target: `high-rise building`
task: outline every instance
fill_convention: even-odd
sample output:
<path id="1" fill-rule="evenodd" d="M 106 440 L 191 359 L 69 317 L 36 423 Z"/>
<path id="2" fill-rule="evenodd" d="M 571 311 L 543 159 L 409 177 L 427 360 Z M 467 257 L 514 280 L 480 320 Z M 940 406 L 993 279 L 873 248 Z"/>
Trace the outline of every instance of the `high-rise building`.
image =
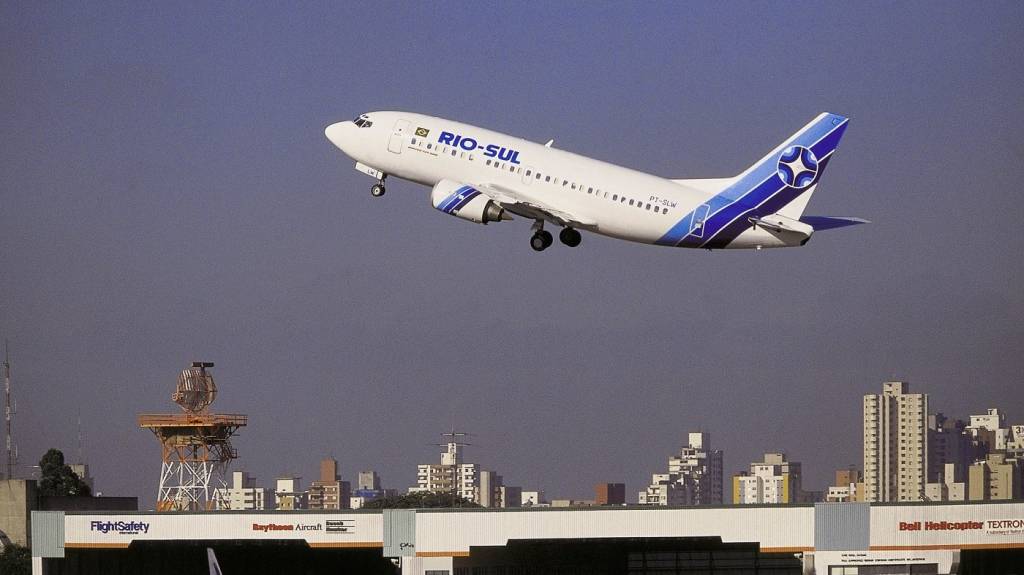
<path id="1" fill-rule="evenodd" d="M 89 468 L 88 464 L 82 463 L 73 463 L 68 464 L 71 469 L 90 489 L 90 493 L 95 496 L 96 495 L 94 483 L 94 479 L 90 474 Z"/>
<path id="2" fill-rule="evenodd" d="M 639 503 L 650 505 L 698 505 L 719 504 L 723 502 L 722 484 L 723 480 L 723 455 L 721 450 L 711 450 L 710 445 L 710 434 L 703 432 L 691 432 L 688 437 L 689 443 L 680 449 L 679 456 L 671 457 L 668 462 L 668 473 L 652 474 L 652 484 L 639 493 Z"/>
<path id="3" fill-rule="evenodd" d="M 1012 425 L 1010 429 L 1010 436 L 1007 442 L 1007 449 L 1006 447 L 1007 456 L 1018 459 L 1024 459 L 1024 425 Z"/>
<path id="4" fill-rule="evenodd" d="M 828 488 L 825 500 L 828 502 L 841 502 L 864 501 L 864 485 L 861 472 L 852 466 L 848 468 L 836 470 L 834 484 Z"/>
<path id="5" fill-rule="evenodd" d="M 965 430 L 981 445 L 983 452 L 975 455 L 977 460 L 981 460 L 989 453 L 999 451 L 1005 451 L 1010 437 L 1011 429 L 1006 426 L 1004 414 L 1000 413 L 998 408 L 988 408 L 986 414 L 970 416 L 970 423 Z"/>
<path id="6" fill-rule="evenodd" d="M 243 471 L 233 471 L 232 476 L 232 482 L 231 487 L 218 489 L 216 500 L 219 510 L 265 510 L 272 491 L 266 488 L 258 487 L 255 479 Z"/>
<path id="7" fill-rule="evenodd" d="M 360 471 L 358 475 L 357 488 L 358 490 L 381 491 L 381 483 L 380 478 L 376 471 L 371 470 L 367 471 Z"/>
<path id="8" fill-rule="evenodd" d="M 766 453 L 762 462 L 751 463 L 749 471 L 733 476 L 733 504 L 777 504 L 796 503 L 802 499 L 802 475 L 800 463 L 788 461 L 783 453 Z"/>
<path id="9" fill-rule="evenodd" d="M 625 505 L 625 483 L 600 483 L 595 486 L 595 505 Z"/>
<path id="10" fill-rule="evenodd" d="M 908 382 L 892 381 L 883 383 L 882 393 L 865 395 L 863 401 L 863 442 L 865 497 L 866 501 L 919 501 L 924 499 L 928 467 L 927 430 L 928 394 L 910 394 Z"/>
<path id="11" fill-rule="evenodd" d="M 417 469 L 417 485 L 408 492 L 423 492 L 450 493 L 486 507 L 506 507 L 513 506 L 511 502 L 506 503 L 502 498 L 503 478 L 494 471 L 485 471 L 477 464 L 464 462 L 461 448 L 465 445 L 454 440 L 457 433 L 448 434 L 453 440 L 444 444 L 445 451 L 441 453 L 441 464 L 420 464 Z"/>
<path id="12" fill-rule="evenodd" d="M 547 504 L 544 491 L 540 490 L 535 490 L 533 491 L 521 491 L 520 506 L 523 507 L 528 507 L 543 506 Z"/>
<path id="13" fill-rule="evenodd" d="M 301 490 L 301 477 L 293 476 L 284 476 L 276 478 L 275 495 L 275 509 L 280 510 L 289 510 L 306 509 L 308 502 L 308 492 Z"/>
<path id="14" fill-rule="evenodd" d="M 989 454 L 984 461 L 978 462 L 970 467 L 968 477 L 969 500 L 975 501 L 982 500 L 1000 500 L 1021 499 L 1024 494 L 1024 470 L 1019 460 L 1008 460 L 1004 452 Z"/>
<path id="15" fill-rule="evenodd" d="M 500 507 L 504 508 L 521 507 L 522 492 L 523 494 L 521 487 L 515 486 L 506 486 L 502 485 L 499 489 L 500 493 Z"/>
<path id="16" fill-rule="evenodd" d="M 328 458 L 321 461 L 320 468 L 320 479 L 312 482 L 308 494 L 308 509 L 328 509 L 333 510 L 350 508 L 350 482 L 341 480 L 338 471 L 338 462 L 332 458 Z"/>
<path id="17" fill-rule="evenodd" d="M 947 463 L 943 466 L 943 470 L 938 474 L 937 481 L 930 481 L 926 485 L 925 499 L 928 501 L 964 501 L 966 496 L 966 484 L 963 480 L 963 472 L 958 470 L 958 466 L 954 463 Z"/>
<path id="18" fill-rule="evenodd" d="M 949 420 L 943 413 L 928 414 L 928 471 L 927 482 L 932 483 L 945 483 L 949 474 L 947 470 L 947 465 L 952 463 L 955 477 L 961 478 L 966 474 L 967 468 L 973 461 L 973 453 L 971 437 L 965 432 L 967 425 L 963 420 Z"/>
<path id="19" fill-rule="evenodd" d="M 357 490 L 352 492 L 350 499 L 350 505 L 352 509 L 356 509 L 360 508 L 367 503 L 383 497 L 388 497 L 397 495 L 397 490 L 393 489 L 386 489 L 382 488 L 381 480 L 376 471 L 371 470 L 358 472 Z"/>

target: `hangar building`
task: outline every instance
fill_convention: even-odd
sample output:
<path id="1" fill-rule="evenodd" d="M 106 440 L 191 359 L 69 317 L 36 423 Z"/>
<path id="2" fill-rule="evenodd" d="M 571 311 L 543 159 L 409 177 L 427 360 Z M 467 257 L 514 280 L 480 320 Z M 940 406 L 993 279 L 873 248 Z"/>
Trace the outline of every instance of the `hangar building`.
<path id="1" fill-rule="evenodd" d="M 33 512 L 33 575 L 56 575 L 86 573 L 207 573 L 207 547 L 214 550 L 224 575 L 270 573 L 371 573 L 439 575 L 618 573 L 634 575 L 680 573 L 760 573 L 806 575 L 863 575 L 977 573 L 1024 573 L 1024 502 L 890 504 L 836 503 L 761 506 L 550 508 L 496 509 L 344 510 L 340 511 L 159 513 Z"/>

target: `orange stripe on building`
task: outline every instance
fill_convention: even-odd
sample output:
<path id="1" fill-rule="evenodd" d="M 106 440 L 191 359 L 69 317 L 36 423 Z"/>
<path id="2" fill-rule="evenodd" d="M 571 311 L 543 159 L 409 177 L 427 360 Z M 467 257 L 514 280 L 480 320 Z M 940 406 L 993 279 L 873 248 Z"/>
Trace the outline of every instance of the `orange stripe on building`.
<path id="1" fill-rule="evenodd" d="M 811 552 L 815 551 L 813 547 L 761 547 L 759 552 L 768 553 L 790 553 Z"/>
<path id="2" fill-rule="evenodd" d="M 416 557 L 469 557 L 470 553 L 467 551 L 429 551 L 425 552 L 416 552 Z"/>
<path id="3" fill-rule="evenodd" d="M 945 544 L 923 545 L 893 546 L 870 546 L 869 550 L 874 551 L 903 551 L 926 550 L 954 550 L 977 549 L 999 549 L 1024 548 L 1024 543 L 993 543 L 989 544 Z"/>

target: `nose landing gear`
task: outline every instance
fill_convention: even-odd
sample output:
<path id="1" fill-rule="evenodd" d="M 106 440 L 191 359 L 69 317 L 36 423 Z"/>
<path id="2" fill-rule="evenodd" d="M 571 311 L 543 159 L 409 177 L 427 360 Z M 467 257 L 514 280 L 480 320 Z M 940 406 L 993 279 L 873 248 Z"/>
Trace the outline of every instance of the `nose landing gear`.
<path id="1" fill-rule="evenodd" d="M 384 195 L 386 191 L 385 185 L 386 173 L 380 177 L 377 183 L 372 186 L 370 192 L 373 197 L 380 197 Z"/>

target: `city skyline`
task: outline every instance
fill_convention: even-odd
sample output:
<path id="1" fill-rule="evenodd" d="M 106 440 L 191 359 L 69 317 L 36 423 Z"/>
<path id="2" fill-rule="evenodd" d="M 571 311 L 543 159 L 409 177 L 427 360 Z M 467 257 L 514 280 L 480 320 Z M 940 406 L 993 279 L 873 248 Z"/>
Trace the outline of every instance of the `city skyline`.
<path id="1" fill-rule="evenodd" d="M 919 435 L 924 445 L 905 464 L 901 458 L 899 465 L 902 470 L 906 464 L 916 469 L 917 479 L 912 479 L 909 485 L 919 490 L 902 494 L 903 487 L 899 487 L 901 494 L 897 495 L 895 485 L 891 494 L 884 494 L 881 487 L 871 487 L 871 483 L 880 481 L 869 473 L 859 488 L 864 501 L 886 501 L 936 499 L 925 495 L 926 484 L 929 489 L 942 482 L 942 478 L 933 476 L 941 471 L 925 471 L 932 468 L 940 469 L 947 464 L 957 466 L 957 477 L 947 481 L 957 481 L 966 486 L 966 477 L 972 464 L 984 461 L 989 451 L 1002 451 L 1006 447 L 986 446 L 984 452 L 973 458 L 969 455 L 955 452 L 949 461 L 930 463 L 928 459 L 934 452 L 946 455 L 948 437 L 942 445 L 933 445 L 933 424 L 937 425 L 941 432 L 943 423 L 963 425 L 967 428 L 957 428 L 956 433 L 966 439 L 976 435 L 980 426 L 991 429 L 994 424 L 1009 433 L 1015 433 L 1024 423 L 1008 417 L 997 406 L 984 409 L 984 413 L 969 414 L 964 418 L 950 417 L 942 411 L 928 407 L 928 392 L 909 394 L 910 388 L 909 383 L 904 381 L 883 381 L 881 394 L 865 394 L 864 399 L 864 442 L 861 455 L 867 459 L 869 446 L 874 454 L 883 442 L 873 435 L 869 438 L 868 417 L 878 417 L 878 402 L 892 396 L 894 408 L 884 408 L 895 413 L 905 406 L 895 400 L 903 401 L 907 396 L 914 402 L 910 408 L 916 425 L 921 426 Z M 698 503 L 700 497 L 696 495 L 695 484 L 680 482 L 681 491 L 673 495 L 664 492 L 666 483 L 679 481 L 680 470 L 696 465 L 694 457 L 703 458 L 713 456 L 716 468 L 712 470 L 711 483 L 717 481 L 720 486 L 710 504 L 732 504 L 738 478 L 752 479 L 755 467 L 789 465 L 792 460 L 788 455 L 790 449 L 784 447 L 772 452 L 764 452 L 764 463 L 753 459 L 749 464 L 749 470 L 741 468 L 731 473 L 722 463 L 728 450 L 716 448 L 707 452 L 711 433 L 705 431 L 684 433 L 690 438 L 681 442 L 682 459 L 678 448 L 669 461 L 669 473 L 661 476 L 655 471 L 653 483 L 646 489 L 650 501 L 645 501 L 645 488 L 640 483 L 639 502 L 626 497 L 627 504 L 668 505 L 698 505 L 710 502 Z M 441 463 L 417 463 L 413 481 L 407 485 L 399 484 L 387 484 L 386 492 L 409 493 L 420 491 L 436 491 L 428 473 L 430 469 L 438 468 L 440 474 L 447 466 L 458 470 L 461 485 L 462 467 L 470 468 L 470 482 L 459 488 L 459 496 L 476 502 L 479 496 L 472 494 L 472 489 L 479 487 L 479 474 L 497 477 L 497 486 L 503 486 L 503 477 L 497 474 L 495 469 L 485 470 L 480 464 L 465 462 L 463 449 L 472 445 L 460 441 L 475 434 L 453 429 L 449 432 L 440 432 L 440 437 L 449 439 L 447 443 L 431 444 L 442 448 L 439 452 Z M 365 474 L 372 474 L 378 484 L 384 486 L 376 469 L 366 470 L 347 469 L 348 475 L 341 473 L 342 465 L 332 456 L 323 456 L 327 458 L 318 460 L 318 472 L 311 475 L 320 479 L 309 479 L 305 475 L 288 471 L 272 473 L 266 476 L 274 481 L 295 480 L 299 486 L 304 481 L 310 485 L 309 493 L 319 482 L 328 481 L 323 477 L 334 476 L 345 486 L 344 493 L 349 493 L 348 484 L 360 484 Z M 793 494 L 781 500 L 786 503 L 796 503 L 813 501 L 814 493 L 821 501 L 838 484 L 830 478 L 846 469 L 862 477 L 866 469 L 879 465 L 875 462 L 865 467 L 866 459 L 862 459 L 862 463 L 828 469 L 830 479 L 823 485 L 801 483 L 803 462 L 795 461 L 795 483 L 792 483 Z M 242 462 L 229 467 L 225 486 L 239 488 L 241 479 L 232 479 L 239 473 L 244 473 L 246 488 L 265 488 L 273 492 L 269 485 L 258 481 L 259 474 L 254 474 Z M 557 485 L 514 485 L 516 490 L 552 493 L 551 500 L 578 501 L 586 503 L 586 499 L 576 496 L 563 495 L 564 488 Z M 88 474 L 89 464 L 88 460 L 71 464 L 82 477 L 78 469 L 84 467 L 87 477 L 82 476 L 91 486 L 94 480 L 93 476 Z M 590 481 L 604 481 L 608 478 L 588 476 L 583 469 L 580 475 Z M 650 490 L 660 484 L 662 491 L 659 496 Z M 1003 442 L 1013 439 L 1019 442 L 1022 438 L 1011 436 L 1001 438 Z M 145 494 L 130 493 L 143 501 L 147 500 Z M 451 486 L 451 480 L 441 478 L 441 483 Z M 898 444 L 894 443 L 888 448 L 896 453 Z M 330 472 L 324 471 L 327 462 L 331 462 Z M 500 454 L 497 454 L 497 465 L 501 465 Z M 510 477 L 516 477 L 516 471 L 512 469 Z M 635 476 L 635 469 L 626 473 Z M 813 461 L 808 469 L 815 469 Z M 501 469 L 502 473 L 508 474 L 509 470 Z M 625 484 L 634 493 L 631 485 Z"/>
<path id="2" fill-rule="evenodd" d="M 413 462 L 426 461 L 423 443 L 454 424 L 477 434 L 471 457 L 512 484 L 545 489 L 550 497 L 590 499 L 594 481 L 622 482 L 637 491 L 694 430 L 708 430 L 724 452 L 727 475 L 777 450 L 802 463 L 805 486 L 825 486 L 834 469 L 861 462 L 862 398 L 884 380 L 907 380 L 945 414 L 964 416 L 998 406 L 1012 422 L 1023 418 L 1024 345 L 1019 183 L 1023 175 L 1019 102 L 1024 100 L 1024 5 L 1006 2 L 972 6 L 949 4 L 742 6 L 652 4 L 572 6 L 572 26 L 565 26 L 566 5 L 443 8 L 392 4 L 285 7 L 62 5 L 7 3 L 0 6 L 0 61 L 5 72 L 0 110 L 0 336 L 11 340 L 14 426 L 23 472 L 51 445 L 75 454 L 80 409 L 85 457 L 102 492 L 137 495 L 151 506 L 161 461 L 151 434 L 135 428 L 135 414 L 168 410 L 176 372 L 193 359 L 217 362 L 219 412 L 248 414 L 250 424 L 235 441 L 243 466 L 264 479 L 290 470 L 312 479 L 317 457 L 332 456 L 347 470 L 375 468 L 389 485 L 412 485 Z M 807 214 L 861 215 L 874 223 L 839 234 L 819 234 L 799 250 L 728 253 L 651 248 L 588 236 L 578 248 L 534 253 L 522 242 L 528 221 L 474 227 L 432 209 L 425 187 L 394 181 L 383 199 L 369 197 L 366 180 L 323 136 L 324 125 L 384 108 L 412 110 L 471 123 L 667 177 L 724 177 L 737 173 L 820 111 L 841 113 L 851 122 Z M 384 50 L 380 30 L 405 31 Z"/>

